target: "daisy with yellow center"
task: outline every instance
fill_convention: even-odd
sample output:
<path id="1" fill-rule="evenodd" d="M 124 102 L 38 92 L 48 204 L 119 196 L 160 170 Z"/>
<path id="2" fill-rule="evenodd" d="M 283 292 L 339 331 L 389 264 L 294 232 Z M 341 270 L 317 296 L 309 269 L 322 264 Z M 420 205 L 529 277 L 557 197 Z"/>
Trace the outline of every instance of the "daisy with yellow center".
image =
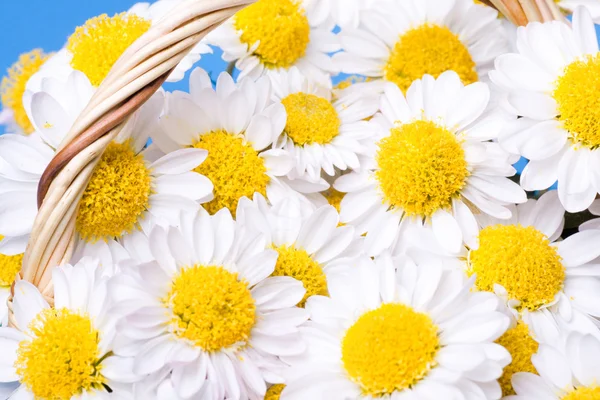
<path id="1" fill-rule="evenodd" d="M 169 398 L 203 398 L 208 393 L 223 393 L 226 398 L 262 398 L 267 392 L 267 383 L 281 383 L 280 370 L 284 365 L 278 357 L 298 355 L 304 351 L 304 343 L 300 340 L 297 327 L 309 317 L 306 311 L 295 306 L 306 295 L 302 283 L 288 276 L 271 276 L 276 268 L 277 252 L 265 246 L 265 241 L 253 234 L 243 233 L 226 208 L 211 216 L 205 211 L 182 214 L 179 227 L 166 230 L 155 226 L 147 240 L 155 261 L 134 266 L 115 282 L 116 306 L 124 305 L 128 311 L 118 328 L 124 354 L 134 350 L 133 373 L 150 376 L 140 385 L 151 392 L 156 391 Z M 166 356 L 158 358 L 153 355 L 161 353 Z"/>
<path id="2" fill-rule="evenodd" d="M 339 214 L 333 207 L 328 205 L 317 208 L 293 199 L 282 200 L 272 207 L 266 205 L 265 199 L 258 196 L 251 202 L 245 199 L 238 208 L 237 222 L 246 229 L 262 235 L 278 255 L 273 276 L 289 276 L 301 281 L 306 291 L 305 296 L 298 305 L 303 308 L 307 299 L 314 295 L 327 296 L 329 292 L 327 283 L 330 274 L 340 273 L 353 267 L 354 258 L 360 254 L 361 246 L 354 233 L 354 228 L 347 226 L 339 227 Z"/>
<path id="3" fill-rule="evenodd" d="M 104 14 L 89 19 L 82 25 L 77 27 L 69 37 L 65 47 L 59 51 L 52 61 L 57 68 L 52 71 L 46 71 L 41 75 L 55 77 L 73 70 L 79 71 L 85 74 L 94 87 L 98 87 L 108 74 L 114 64 L 128 47 L 149 30 L 151 26 L 181 4 L 183 0 L 159 0 L 152 3 L 138 3 L 125 12 L 115 14 L 111 16 Z M 201 54 L 210 53 L 211 49 L 204 42 L 196 45 L 175 69 L 166 81 L 173 82 L 183 79 L 186 71 L 190 69 L 194 63 L 200 59 Z"/>
<path id="4" fill-rule="evenodd" d="M 20 272 L 23 258 L 23 253 L 11 254 L 4 254 L 10 251 L 10 243 L 6 243 L 3 236 L 0 234 L 0 249 L 4 249 L 0 253 L 0 326 L 5 326 L 8 321 L 8 316 L 7 299 L 9 298 L 11 286 L 14 282 L 18 273 Z"/>
<path id="5" fill-rule="evenodd" d="M 294 66 L 298 67 L 302 72 L 324 81 L 328 80 L 330 74 L 336 74 L 337 70 L 327 53 L 339 50 L 338 40 L 331 31 L 334 25 L 323 8 L 327 7 L 329 0 L 320 1 L 298 0 L 258 0 L 257 2 L 240 11 L 207 37 L 207 42 L 223 49 L 223 60 L 235 63 L 236 68 L 240 71 L 240 79 L 248 75 L 253 79 L 277 70 L 286 70 Z"/>
<path id="6" fill-rule="evenodd" d="M 236 84 L 228 73 L 220 74 L 215 90 L 207 73 L 198 67 L 190 77 L 190 94 L 177 91 L 168 97 L 167 112 L 159 119 L 163 131 L 151 138 L 161 150 L 167 152 L 188 148 L 202 149 L 208 153 L 207 160 L 195 170 L 210 179 L 214 186 L 214 198 L 203 207 L 212 214 L 226 207 L 235 216 L 239 200 L 244 197 L 252 198 L 256 192 L 272 200 L 276 200 L 290 196 L 301 196 L 298 192 L 315 193 L 327 188 L 328 184 L 323 180 L 312 182 L 299 179 L 293 181 L 287 177 L 294 165 L 291 155 L 283 149 L 272 148 L 273 143 L 281 134 L 286 124 L 285 106 L 271 100 L 271 87 L 269 79 L 265 77 L 256 82 L 244 78 Z"/>
<path id="7" fill-rule="evenodd" d="M 521 184 L 525 190 L 540 190 L 548 188 L 558 181 L 559 199 L 568 212 L 578 212 L 587 209 L 600 191 L 600 159 L 599 113 L 596 100 L 600 94 L 600 81 L 597 76 L 600 69 L 600 55 L 593 23 L 588 10 L 578 7 L 573 16 L 573 28 L 556 21 L 522 29 L 517 40 L 518 53 L 501 56 L 496 61 L 496 69 L 489 74 L 491 78 L 507 96 L 510 114 L 521 116 L 499 137 L 500 144 L 509 152 L 520 155 L 530 160 L 521 177 Z M 536 49 L 545 49 L 539 54 L 529 50 L 531 42 Z"/>
<path id="8" fill-rule="evenodd" d="M 128 121 L 114 142 L 110 144 L 100 159 L 80 200 L 76 220 L 76 229 L 79 240 L 75 254 L 76 259 L 87 254 L 98 256 L 104 261 L 111 260 L 116 253 L 114 246 L 127 235 L 155 224 L 169 225 L 177 215 L 177 210 L 198 210 L 199 203 L 211 200 L 213 185 L 207 178 L 193 171 L 206 159 L 207 151 L 198 149 L 183 149 L 167 154 L 146 146 L 149 136 L 157 129 L 158 121 L 164 102 L 164 93 L 158 92 Z M 34 93 L 32 113 L 34 121 L 47 121 L 48 129 L 39 132 L 39 137 L 24 137 L 17 135 L 2 135 L 0 157 L 7 166 L 4 170 L 0 164 L 0 175 L 7 181 L 6 189 L 0 189 L 0 204 L 11 206 L 12 213 L 0 213 L 0 230 L 14 241 L 18 240 L 18 249 L 23 252 L 36 214 L 36 186 L 44 170 L 54 155 L 56 147 L 69 130 L 76 116 L 90 99 L 84 96 L 92 94 L 90 82 L 80 73 L 73 71 L 65 84 L 47 77 L 46 80 L 53 91 Z M 82 99 L 80 103 L 70 101 L 78 98 Z"/>
<path id="9" fill-rule="evenodd" d="M 68 265 L 56 268 L 53 272 L 53 280 L 56 291 L 54 307 L 50 307 L 36 287 L 25 281 L 17 281 L 14 292 L 15 328 L 0 328 L 0 341 L 3 351 L 2 369 L 0 375 L 0 383 L 18 383 L 12 397 L 26 400 L 77 399 L 91 397 L 107 400 L 116 395 L 131 395 L 123 384 L 137 378 L 131 373 L 125 373 L 121 363 L 127 364 L 127 360 L 112 354 L 114 319 L 107 312 L 109 305 L 106 301 L 107 279 L 100 278 L 98 261 L 87 257 L 74 266 Z"/>
<path id="10" fill-rule="evenodd" d="M 28 117 L 23 100 L 23 96 L 25 92 L 28 80 L 38 71 L 47 60 L 49 56 L 40 49 L 35 49 L 27 53 L 20 55 L 18 60 L 10 67 L 0 83 L 0 104 L 2 107 L 0 114 L 0 125 L 7 125 L 9 132 L 14 131 L 18 133 L 31 134 L 35 129 Z"/>
<path id="11" fill-rule="evenodd" d="M 459 251 L 463 243 L 469 243 L 478 230 L 473 213 L 487 214 L 507 220 L 512 215 L 506 205 L 527 201 L 524 191 L 505 176 L 514 174 L 509 155 L 501 150 L 497 144 L 488 141 L 498 132 L 483 114 L 489 100 L 489 90 L 485 84 L 479 82 L 464 87 L 458 75 L 450 70 L 435 80 L 428 75 L 413 84 L 406 97 L 396 85 L 388 83 L 381 98 L 380 112 L 370 121 L 372 134 L 367 145 L 368 151 L 364 156 L 364 168 L 342 176 L 335 181 L 334 189 L 347 193 L 341 203 L 340 222 L 354 225 L 359 233 L 366 233 L 365 250 L 368 255 L 376 255 L 389 248 L 395 253 L 401 243 L 401 233 L 410 227 L 431 227 L 435 237 L 441 246 L 451 252 Z"/>
<path id="12" fill-rule="evenodd" d="M 493 9 L 474 4 L 472 0 L 415 0 L 399 1 L 384 0 L 362 13 L 360 26 L 356 29 L 342 29 L 340 36 L 343 51 L 333 55 L 334 60 L 344 73 L 363 75 L 395 83 L 405 93 L 414 80 L 421 79 L 426 73 L 436 78 L 442 73 L 449 70 L 455 71 L 465 85 L 487 78 L 488 71 L 492 68 L 495 57 L 507 51 L 507 43 L 501 24 L 497 19 L 497 12 Z M 477 20 L 486 29 L 465 29 L 464 20 Z"/>
<path id="13" fill-rule="evenodd" d="M 458 252 L 452 254 L 435 245 L 435 239 L 432 231 L 422 230 L 419 234 L 408 230 L 404 236 L 412 254 L 435 254 L 442 259 L 447 268 L 460 270 L 475 279 L 475 288 L 480 291 L 496 293 L 508 307 L 517 320 L 521 320 L 527 324 L 533 336 L 541 343 L 552 343 L 558 340 L 557 333 L 563 329 L 573 329 L 588 333 L 597 331 L 595 320 L 600 314 L 597 304 L 598 294 L 596 289 L 600 284 L 600 280 L 597 276 L 600 269 L 594 260 L 600 256 L 600 249 L 586 244 L 600 239 L 600 230 L 590 229 L 574 234 L 563 240 L 559 240 L 564 226 L 564 209 L 561 205 L 556 191 L 549 191 L 537 200 L 530 199 L 526 203 L 511 207 L 513 216 L 508 220 L 502 220 L 488 216 L 477 215 L 477 222 L 482 228 L 471 244 L 465 246 Z"/>
<path id="14" fill-rule="evenodd" d="M 477 392 L 480 399 L 493 399 L 500 388 L 497 382 L 501 369 L 509 363 L 511 357 L 501 345 L 492 342 L 501 336 L 509 325 L 509 317 L 496 310 L 498 303 L 491 294 L 472 293 L 468 289 L 472 282 L 465 282 L 458 272 L 444 271 L 437 263 L 421 263 L 417 265 L 407 258 L 393 259 L 386 255 L 373 260 L 366 258 L 353 268 L 353 272 L 332 277 L 330 281 L 330 297 L 314 296 L 307 300 L 306 308 L 310 313 L 312 323 L 301 331 L 307 343 L 307 351 L 304 357 L 291 360 L 290 378 L 282 392 L 281 399 L 300 400 L 398 398 L 409 396 L 416 398 L 448 399 L 464 397 L 467 390 Z M 483 319 L 487 322 L 485 329 L 474 329 Z"/>
<path id="15" fill-rule="evenodd" d="M 275 148 L 283 149 L 294 158 L 295 167 L 288 176 L 303 178 L 313 181 L 318 181 L 323 170 L 328 176 L 334 176 L 336 170 L 359 169 L 359 155 L 367 150 L 361 144 L 370 134 L 369 125 L 363 120 L 374 114 L 378 108 L 378 95 L 364 95 L 357 101 L 343 97 L 334 99 L 332 89 L 301 74 L 294 66 L 291 70 L 271 75 L 274 97 L 283 104 L 287 117 L 287 122 L 281 135 L 275 143 Z"/>
<path id="16" fill-rule="evenodd" d="M 600 340 L 596 335 L 584 334 L 577 332 L 564 332 L 559 341 L 552 344 L 540 344 L 538 353 L 532 356 L 532 362 L 537 372 L 523 372 L 513 375 L 512 382 L 516 395 L 509 398 L 516 400 L 527 400 L 531 399 L 548 400 L 595 400 L 600 399 L 600 369 L 597 363 L 597 356 L 600 356 Z"/>

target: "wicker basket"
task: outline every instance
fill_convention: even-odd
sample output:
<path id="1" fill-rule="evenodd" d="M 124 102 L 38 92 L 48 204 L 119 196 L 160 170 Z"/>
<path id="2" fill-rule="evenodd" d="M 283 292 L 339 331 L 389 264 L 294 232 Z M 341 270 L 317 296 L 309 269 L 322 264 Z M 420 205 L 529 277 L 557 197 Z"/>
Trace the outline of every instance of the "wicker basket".
<path id="1" fill-rule="evenodd" d="M 88 104 L 79 116 L 68 134 L 60 145 L 57 153 L 43 174 L 38 187 L 38 211 L 24 258 L 22 270 L 16 280 L 26 280 L 37 286 L 51 306 L 54 297 L 51 270 L 55 266 L 69 262 L 74 249 L 76 211 L 80 198 L 95 167 L 107 146 L 118 134 L 129 116 L 154 94 L 179 62 L 206 34 L 244 7 L 257 0 L 184 0 L 132 45 L 117 61 Z M 546 21 L 564 18 L 552 0 L 484 0 L 483 2 L 493 5 L 516 25 L 524 25 L 529 21 Z M 9 324 L 14 326 L 12 295 L 9 301 Z"/>

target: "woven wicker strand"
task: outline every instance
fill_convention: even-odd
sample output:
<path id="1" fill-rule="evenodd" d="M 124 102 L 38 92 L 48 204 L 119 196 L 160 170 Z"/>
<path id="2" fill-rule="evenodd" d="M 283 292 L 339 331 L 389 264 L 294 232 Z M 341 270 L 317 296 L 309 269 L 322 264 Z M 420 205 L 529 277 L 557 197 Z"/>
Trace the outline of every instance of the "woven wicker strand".
<path id="1" fill-rule="evenodd" d="M 484 0 L 483 2 L 494 6 L 503 15 L 513 23 L 518 26 L 524 26 L 531 22 L 548 22 L 553 20 L 566 21 L 559 8 L 553 0 Z"/>
<path id="2" fill-rule="evenodd" d="M 78 204 L 94 169 L 108 145 L 120 132 L 128 118 L 155 93 L 184 56 L 207 34 L 238 11 L 257 0 L 184 0 L 127 49 L 115 64 L 88 104 L 79 116 L 58 148 L 55 156 L 43 174 L 38 187 L 38 212 L 23 261 L 23 266 L 17 280 L 25 280 L 35 285 L 51 305 L 54 297 L 51 273 L 54 266 L 69 262 L 74 250 L 75 238 L 75 223 Z M 16 327 L 11 296 L 8 302 L 9 310 L 9 324 Z"/>

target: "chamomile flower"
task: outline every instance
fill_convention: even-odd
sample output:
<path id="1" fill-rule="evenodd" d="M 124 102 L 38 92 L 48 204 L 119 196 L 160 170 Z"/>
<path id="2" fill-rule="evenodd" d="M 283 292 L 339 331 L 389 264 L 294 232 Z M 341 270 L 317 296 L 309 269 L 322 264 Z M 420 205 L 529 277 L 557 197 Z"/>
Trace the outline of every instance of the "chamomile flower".
<path id="1" fill-rule="evenodd" d="M 507 94 L 508 104 L 507 110 L 521 117 L 505 130 L 499 138 L 499 142 L 506 150 L 531 160 L 521 174 L 521 185 L 526 190 L 546 189 L 558 181 L 558 195 L 565 209 L 570 212 L 579 212 L 589 207 L 600 190 L 600 154 L 597 148 L 600 144 L 598 109 L 596 105 L 600 87 L 597 81 L 600 59 L 595 31 L 589 12 L 579 7 L 573 15 L 573 29 L 563 22 L 535 23 L 519 29 L 517 41 L 518 53 L 502 55 L 496 61 L 494 71 L 490 72 L 490 78 Z"/>
<path id="2" fill-rule="evenodd" d="M 507 205 L 526 201 L 525 191 L 506 177 L 516 173 L 509 161 L 511 157 L 495 143 L 487 141 L 496 137 L 502 125 L 494 114 L 483 114 L 489 100 L 489 90 L 483 82 L 464 86 L 455 72 L 447 71 L 436 80 L 428 75 L 413 84 L 405 97 L 396 85 L 388 83 L 381 99 L 381 113 L 372 118 L 373 134 L 360 170 L 341 176 L 334 184 L 335 189 L 346 194 L 341 203 L 340 221 L 355 226 L 358 233 L 366 233 L 365 250 L 368 255 L 377 255 L 387 248 L 397 246 L 403 230 L 410 226 L 431 225 L 436 238 L 443 247 L 455 252 L 478 230 L 473 213 L 483 213 L 506 219 L 510 218 L 511 212 Z"/>
<path id="3" fill-rule="evenodd" d="M 15 280 L 17 275 L 21 269 L 23 257 L 23 252 L 18 249 L 16 254 L 6 254 L 0 253 L 0 326 L 5 326 L 8 322 L 8 314 L 7 301 L 10 295 L 10 289 Z M 10 253 L 10 249 L 6 245 L 2 247 L 6 250 L 4 251 Z M 0 234 L 0 242 L 1 244 L 4 238 Z M 0 179 L 0 185 L 4 182 Z"/>
<path id="4" fill-rule="evenodd" d="M 596 23 L 600 23 L 600 0 L 555 0 L 555 1 L 561 9 L 565 10 L 568 12 L 573 13 L 577 7 L 585 7 L 589 11 L 593 21 Z"/>
<path id="5" fill-rule="evenodd" d="M 593 218 L 583 223 L 579 226 L 579 230 L 594 229 L 600 229 L 600 218 Z M 600 199 L 598 199 L 593 201 L 588 210 L 593 216 L 600 216 Z"/>
<path id="6" fill-rule="evenodd" d="M 529 373 L 518 373 L 513 376 L 513 386 L 517 395 L 506 398 L 512 400 L 592 400 L 600 398 L 600 369 L 597 361 L 600 356 L 600 339 L 591 335 L 577 332 L 570 332 L 565 334 L 561 340 L 553 344 L 540 345 L 539 352 L 532 357 L 532 362 L 537 370 L 537 374 Z"/>
<path id="7" fill-rule="evenodd" d="M 358 27 L 362 13 L 369 8 L 374 6 L 376 0 L 354 0 L 350 1 L 344 0 L 307 0 L 307 3 L 312 3 L 315 5 L 311 5 L 313 15 L 319 20 L 326 21 L 329 17 L 338 27 Z"/>
<path id="8" fill-rule="evenodd" d="M 291 196 L 301 196 L 297 193 L 315 193 L 327 188 L 328 184 L 322 179 L 315 182 L 299 179 L 293 180 L 286 178 L 294 166 L 293 157 L 283 149 L 270 148 L 286 127 L 286 112 L 284 106 L 271 100 L 271 86 L 268 78 L 264 77 L 255 82 L 247 78 L 236 84 L 228 73 L 220 74 L 215 90 L 207 73 L 198 67 L 190 76 L 190 93 L 174 92 L 168 96 L 166 111 L 160 120 L 163 132 L 151 138 L 164 151 L 172 151 L 182 148 L 196 148 L 208 151 L 208 159 L 195 170 L 208 177 L 214 183 L 214 198 L 203 207 L 213 214 L 226 207 L 235 215 L 239 199 L 243 197 L 253 198 L 254 193 L 260 193 L 272 202 Z"/>
<path id="9" fill-rule="evenodd" d="M 288 176 L 292 178 L 305 178 L 312 181 L 319 180 L 322 171 L 332 177 L 336 170 L 359 169 L 358 154 L 366 151 L 361 143 L 371 135 L 368 122 L 362 121 L 377 112 L 379 99 L 376 95 L 364 95 L 359 99 L 339 97 L 334 100 L 331 88 L 302 75 L 297 68 L 293 67 L 289 70 L 271 75 L 274 99 L 284 105 L 287 116 L 287 121 L 283 131 L 274 144 L 274 148 L 283 149 L 291 155 L 295 162 L 295 166 Z"/>
<path id="10" fill-rule="evenodd" d="M 285 365 L 279 357 L 300 354 L 306 348 L 299 335 L 298 326 L 308 319 L 307 311 L 294 306 L 306 295 L 302 283 L 288 276 L 271 276 L 275 270 L 277 250 L 267 248 L 265 239 L 259 235 L 244 234 L 226 208 L 211 216 L 202 208 L 197 214 L 183 214 L 178 228 L 154 227 L 149 236 L 150 248 L 155 261 L 129 267 L 111 280 L 111 292 L 117 301 L 114 309 L 126 315 L 118 326 L 120 346 L 114 349 L 118 355 L 135 357 L 132 368 L 135 374 L 150 374 L 138 386 L 138 398 L 147 398 L 153 393 L 159 393 L 161 398 L 184 399 L 263 398 L 267 389 L 267 383 L 282 383 L 281 370 Z"/>
<path id="11" fill-rule="evenodd" d="M 256 195 L 253 202 L 246 199 L 240 201 L 237 213 L 237 220 L 246 230 L 258 232 L 265 237 L 266 241 L 278 254 L 273 276 L 290 276 L 302 282 L 307 293 L 298 305 L 304 306 L 307 298 L 314 295 L 328 296 L 327 283 L 331 274 L 342 273 L 347 270 L 353 259 L 360 254 L 360 242 L 356 237 L 352 226 L 338 226 L 339 216 L 334 207 L 328 205 L 315 209 L 292 198 L 284 200 L 271 207 L 262 196 Z"/>
<path id="12" fill-rule="evenodd" d="M 329 80 L 329 76 L 338 72 L 328 53 L 339 50 L 339 44 L 336 36 L 332 31 L 334 24 L 330 18 L 327 8 L 329 0 L 320 1 L 304 0 L 258 0 L 257 2 L 240 11 L 207 37 L 207 42 L 223 49 L 223 60 L 234 63 L 240 74 L 240 78 L 248 76 L 255 80 L 263 74 L 296 66 L 306 75 L 324 81 Z"/>
<path id="13" fill-rule="evenodd" d="M 16 399 L 86 399 L 92 397 L 102 399 L 116 398 L 122 390 L 127 394 L 127 383 L 138 378 L 119 366 L 126 364 L 127 360 L 112 354 L 115 322 L 109 311 L 110 303 L 107 297 L 107 279 L 101 277 L 97 259 L 85 258 L 74 266 L 68 265 L 55 268 L 52 274 L 55 292 L 54 307 L 50 307 L 46 299 L 35 286 L 26 281 L 16 281 L 14 292 L 15 328 L 0 327 L 0 383 L 19 382 L 18 386 L 9 398 Z"/>
<path id="14" fill-rule="evenodd" d="M 409 250 L 408 254 L 417 259 L 428 258 L 424 253 L 436 253 L 436 257 L 443 257 L 446 268 L 462 270 L 469 276 L 476 276 L 475 288 L 481 291 L 495 292 L 504 301 L 516 317 L 525 321 L 538 341 L 545 343 L 555 342 L 560 331 L 566 328 L 600 336 L 596 319 L 600 315 L 599 300 L 600 280 L 597 276 L 600 270 L 596 260 L 600 255 L 600 249 L 590 244 L 600 239 L 600 230 L 590 229 L 573 235 L 563 240 L 559 240 L 564 224 L 564 210 L 555 191 L 545 193 L 538 201 L 532 199 L 513 208 L 513 217 L 507 221 L 485 216 L 478 216 L 478 222 L 482 228 L 471 244 L 452 256 L 438 247 L 436 251 L 432 232 L 422 231 L 407 231 L 405 237 L 416 250 Z"/>
<path id="15" fill-rule="evenodd" d="M 435 77 L 448 70 L 454 70 L 465 85 L 486 79 L 488 71 L 492 68 L 494 58 L 507 51 L 507 42 L 495 9 L 474 4 L 472 0 L 409 0 L 405 1 L 383 0 L 378 2 L 370 9 L 362 12 L 359 28 L 353 29 L 343 29 L 339 35 L 343 50 L 332 57 L 344 73 L 357 74 L 393 82 L 405 93 L 414 80 L 421 79 L 426 73 Z"/>
<path id="16" fill-rule="evenodd" d="M 24 104 L 23 98 L 28 80 L 38 71 L 47 60 L 49 56 L 40 49 L 36 49 L 20 55 L 19 60 L 8 69 L 7 74 L 2 80 L 0 86 L 0 103 L 2 107 L 0 114 L 0 125 L 6 126 L 9 133 L 15 133 L 30 134 L 35 130 L 27 114 Z"/>
<path id="17" fill-rule="evenodd" d="M 95 169 L 79 203 L 76 222 L 76 230 L 81 241 L 91 246 L 104 247 L 106 255 L 103 259 L 112 259 L 110 246 L 117 240 L 132 232 L 157 223 L 167 225 L 175 221 L 179 210 L 197 210 L 199 203 L 212 199 L 212 183 L 205 177 L 192 171 L 208 156 L 205 150 L 185 149 L 166 154 L 150 149 L 143 150 L 150 135 L 156 127 L 164 102 L 163 92 L 158 92 L 130 119 L 120 132 L 115 141 L 109 145 Z M 0 139 L 0 176 L 3 181 L 0 196 L 0 231 L 6 237 L 0 244 L 0 253 L 15 254 L 24 251 L 37 211 L 37 188 L 41 175 L 55 154 L 55 150 L 81 110 L 88 102 L 93 90 L 91 84 L 81 72 L 73 71 L 65 83 L 47 77 L 43 86 L 47 89 L 32 95 L 31 119 L 39 131 L 34 135 L 27 137 L 19 135 L 3 135 Z M 7 252 L 5 247 L 10 246 L 11 250 Z"/>
<path id="18" fill-rule="evenodd" d="M 291 366 L 280 400 L 305 399 L 399 399 L 404 398 L 427 399 L 499 399 L 501 395 L 497 380 L 510 360 L 508 352 L 495 342 L 509 326 L 509 318 L 499 310 L 499 301 L 492 294 L 471 292 L 472 281 L 465 282 L 460 273 L 443 269 L 439 263 L 417 265 L 409 259 L 394 259 L 382 255 L 373 261 L 366 257 L 360 260 L 348 274 L 337 276 L 329 281 L 329 297 L 313 296 L 307 300 L 306 308 L 310 313 L 312 319 L 301 327 L 301 332 L 308 349 L 302 356 L 285 358 Z"/>
<path id="19" fill-rule="evenodd" d="M 76 29 L 69 38 L 64 48 L 53 57 L 54 69 L 41 71 L 39 79 L 46 76 L 59 77 L 64 76 L 73 70 L 81 71 L 86 75 L 94 87 L 98 87 L 123 52 L 169 12 L 180 4 L 183 0 L 158 0 L 152 4 L 144 2 L 136 4 L 127 11 L 110 16 L 103 14 L 90 19 Z M 200 42 L 184 58 L 167 79 L 168 83 L 183 79 L 186 71 L 190 69 L 194 63 L 200 59 L 201 54 L 213 52 L 204 42 Z"/>

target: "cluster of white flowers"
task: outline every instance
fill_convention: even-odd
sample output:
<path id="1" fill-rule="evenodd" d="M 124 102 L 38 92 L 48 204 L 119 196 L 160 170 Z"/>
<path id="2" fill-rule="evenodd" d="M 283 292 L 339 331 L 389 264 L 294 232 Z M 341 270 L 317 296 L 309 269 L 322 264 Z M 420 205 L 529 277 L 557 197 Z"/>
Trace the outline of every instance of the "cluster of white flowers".
<path id="1" fill-rule="evenodd" d="M 0 136 L 0 399 L 237 400 L 493 400 L 600 400 L 600 217 L 600 170 L 600 54 L 593 21 L 600 18 L 600 0 L 562 0 L 558 5 L 572 14 L 572 22 L 533 23 L 517 29 L 490 7 L 473 0 L 260 0 L 239 12 L 197 45 L 168 79 L 181 81 L 189 69 L 189 92 L 159 90 L 127 123 L 103 154 L 77 207 L 75 248 L 70 264 L 53 268 L 54 296 L 17 277 L 37 212 L 37 188 L 42 175 L 76 119 L 122 52 L 182 0 L 159 0 L 152 4 L 140 3 L 120 15 L 94 17 L 73 32 L 64 48 L 51 55 L 35 50 L 21 56 L 2 81 L 0 122 L 11 132 Z M 192 64 L 217 47 L 236 73 L 210 74 Z M 529 161 L 519 176 L 513 165 L 522 157 Z M 14 315 L 9 326 L 6 302 L 10 296 Z M 571 214 L 588 219 L 573 227 Z"/>

